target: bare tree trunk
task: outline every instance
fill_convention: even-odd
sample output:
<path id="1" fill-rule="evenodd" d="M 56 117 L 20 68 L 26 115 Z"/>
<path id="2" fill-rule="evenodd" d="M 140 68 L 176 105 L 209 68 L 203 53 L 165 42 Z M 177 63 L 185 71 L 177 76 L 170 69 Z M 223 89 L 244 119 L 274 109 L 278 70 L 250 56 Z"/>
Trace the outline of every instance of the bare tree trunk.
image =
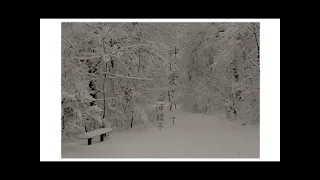
<path id="1" fill-rule="evenodd" d="M 256 27 L 255 23 L 253 23 L 254 27 L 254 32 L 252 33 L 254 33 L 257 46 L 258 50 L 258 56 L 257 54 L 258 60 L 259 61 L 260 50 L 258 41 L 256 33 Z"/>
<path id="2" fill-rule="evenodd" d="M 134 115 L 135 101 L 134 96 L 132 100 L 133 102 L 132 110 L 131 123 L 131 129 L 133 127 Z M 138 75 L 139 77 L 140 63 L 140 50 L 142 49 L 139 49 L 139 60 L 138 71 Z M 137 83 L 133 82 L 135 88 L 133 89 L 137 89 L 136 88 Z M 134 79 L 133 80 L 134 82 Z"/>
<path id="3" fill-rule="evenodd" d="M 62 129 L 66 128 L 65 127 L 65 122 L 64 118 L 65 120 L 64 109 L 64 103 L 65 99 L 63 99 L 62 103 L 62 107 L 61 107 L 63 111 L 62 122 Z"/>
<path id="4" fill-rule="evenodd" d="M 103 94 L 104 102 L 104 106 L 103 119 L 105 118 L 106 111 L 106 107 L 105 109 L 106 106 L 106 102 L 105 91 L 105 86 L 104 86 L 106 78 L 106 74 L 105 73 L 105 77 L 103 81 Z"/>
<path id="5" fill-rule="evenodd" d="M 140 65 L 140 48 L 139 50 L 139 60 L 138 71 L 139 73 Z"/>
<path id="6" fill-rule="evenodd" d="M 105 88 L 106 74 L 105 75 L 105 76 L 103 80 L 103 96 L 104 102 L 103 107 L 104 105 L 103 111 L 104 109 L 103 114 L 103 120 L 104 124 L 105 124 L 104 120 L 105 122 L 106 110 L 106 97 Z M 106 53 L 106 51 L 104 43 L 104 37 L 99 40 L 103 41 L 101 42 L 103 47 L 103 51 L 105 55 Z M 108 65 L 106 62 L 106 68 L 108 71 Z M 100 52 L 100 47 L 98 48 L 99 50 L 99 54 Z"/>
<path id="7" fill-rule="evenodd" d="M 104 105 L 103 120 L 104 120 L 106 112 L 106 102 L 105 89 L 105 85 L 104 87 L 106 79 L 106 73 L 105 76 L 103 80 L 103 91 Z M 104 55 L 106 52 L 104 42 L 104 38 L 99 39 L 103 42 L 100 43 L 102 43 Z M 106 69 L 108 69 L 108 66 L 106 62 Z M 100 46 L 99 48 L 99 53 L 100 51 Z"/>
<path id="8" fill-rule="evenodd" d="M 171 100 L 170 95 L 170 91 L 168 87 L 168 95 L 169 103 Z M 171 61 L 169 57 L 170 65 L 170 71 L 171 69 Z M 171 107 L 172 105 L 170 103 L 170 110 L 171 112 Z"/>
<path id="9" fill-rule="evenodd" d="M 131 129 L 133 126 L 133 110 L 132 112 L 131 125 Z"/>
<path id="10" fill-rule="evenodd" d="M 66 128 L 65 127 L 65 125 L 64 116 L 62 120 L 63 122 L 63 128 L 62 129 Z"/>
<path id="11" fill-rule="evenodd" d="M 64 65 L 65 75 L 65 79 L 66 77 L 66 70 L 65 59 L 64 61 Z"/>

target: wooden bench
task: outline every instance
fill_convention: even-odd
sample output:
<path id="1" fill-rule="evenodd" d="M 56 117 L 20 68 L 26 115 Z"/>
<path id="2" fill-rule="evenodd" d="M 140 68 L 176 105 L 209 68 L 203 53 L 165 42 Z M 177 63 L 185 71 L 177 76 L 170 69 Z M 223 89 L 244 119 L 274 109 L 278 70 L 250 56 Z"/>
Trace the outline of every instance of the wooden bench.
<path id="1" fill-rule="evenodd" d="M 97 129 L 93 131 L 87 132 L 79 136 L 80 139 L 88 139 L 88 145 L 91 145 L 92 138 L 96 136 L 100 135 L 100 142 L 102 142 L 104 138 L 104 136 L 109 136 L 112 131 L 112 128 L 99 128 L 101 129 Z"/>

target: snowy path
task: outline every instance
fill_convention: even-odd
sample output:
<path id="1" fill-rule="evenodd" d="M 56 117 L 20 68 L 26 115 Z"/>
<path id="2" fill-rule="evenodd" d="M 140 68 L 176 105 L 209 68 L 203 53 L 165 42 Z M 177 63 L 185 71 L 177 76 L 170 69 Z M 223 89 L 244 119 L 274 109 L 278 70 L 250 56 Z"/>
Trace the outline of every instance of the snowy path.
<path id="1" fill-rule="evenodd" d="M 66 143 L 62 145 L 62 158 L 238 158 L 259 158 L 259 129 L 250 125 L 245 126 L 241 126 L 237 123 L 219 119 L 217 116 L 212 116 L 182 112 L 171 111 L 165 110 L 164 120 L 166 119 L 163 130 L 158 130 L 155 124 L 151 124 L 147 129 L 141 124 L 137 125 L 132 129 L 120 132 L 113 132 L 108 140 L 99 143 L 99 137 L 93 138 L 93 145 L 86 145 L 87 141 L 84 140 L 71 143 Z M 173 113 L 176 117 L 174 126 L 169 118 Z"/>

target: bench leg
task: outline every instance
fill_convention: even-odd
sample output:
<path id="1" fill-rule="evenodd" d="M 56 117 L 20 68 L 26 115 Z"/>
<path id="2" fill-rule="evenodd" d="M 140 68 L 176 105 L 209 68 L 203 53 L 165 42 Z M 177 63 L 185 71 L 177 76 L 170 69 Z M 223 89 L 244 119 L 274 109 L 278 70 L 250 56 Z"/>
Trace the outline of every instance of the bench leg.
<path id="1" fill-rule="evenodd" d="M 88 145 L 91 145 L 91 142 L 92 138 L 89 138 L 88 141 Z"/>
<path id="2" fill-rule="evenodd" d="M 101 134 L 100 137 L 100 141 L 102 142 L 104 138 L 105 134 Z"/>

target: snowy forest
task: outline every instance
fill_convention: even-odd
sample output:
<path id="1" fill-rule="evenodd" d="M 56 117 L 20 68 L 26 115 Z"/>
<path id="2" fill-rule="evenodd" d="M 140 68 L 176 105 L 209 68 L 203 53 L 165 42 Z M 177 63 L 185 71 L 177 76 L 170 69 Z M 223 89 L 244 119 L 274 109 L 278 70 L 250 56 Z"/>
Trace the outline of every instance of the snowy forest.
<path id="1" fill-rule="evenodd" d="M 158 23 L 138 22 L 118 23 L 62 22 L 61 27 L 61 124 L 62 156 L 71 157 L 187 157 L 259 157 L 259 151 L 260 57 L 260 23 L 251 22 L 242 23 L 238 22 L 190 23 Z M 98 140 L 88 147 L 86 140 L 81 141 L 77 138 L 82 134 L 102 128 L 112 128 L 112 134 L 108 139 L 102 142 Z M 208 149 L 196 150 L 185 150 L 202 146 Z M 215 142 L 219 143 L 219 148 L 215 148 Z M 173 145 L 181 146 L 174 150 Z M 150 150 L 141 151 L 139 147 Z M 220 138 L 226 138 L 226 143 Z"/>

